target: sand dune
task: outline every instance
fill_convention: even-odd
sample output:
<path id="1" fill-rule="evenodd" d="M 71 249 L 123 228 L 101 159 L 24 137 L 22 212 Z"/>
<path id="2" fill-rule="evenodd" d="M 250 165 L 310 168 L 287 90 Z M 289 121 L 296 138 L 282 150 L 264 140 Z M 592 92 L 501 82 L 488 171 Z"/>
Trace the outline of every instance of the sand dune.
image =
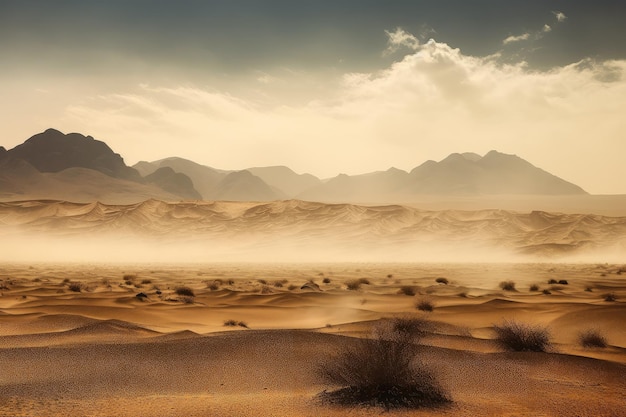
<path id="1" fill-rule="evenodd" d="M 155 200 L 148 200 L 140 203 L 127 205 L 108 205 L 96 202 L 82 204 L 57 201 L 32 201 L 0 203 L 0 234 L 18 239 L 20 235 L 38 237 L 73 237 L 143 238 L 153 242 L 157 236 L 160 244 L 188 242 L 192 247 L 180 251 L 189 254 L 210 251 L 230 259 L 239 252 L 243 259 L 261 260 L 269 252 L 287 256 L 282 260 L 290 260 L 289 251 L 298 251 L 298 259 L 307 260 L 306 254 L 328 260 L 353 260 L 355 255 L 376 254 L 378 260 L 415 260 L 415 254 L 426 253 L 425 259 L 445 259 L 451 251 L 471 257 L 489 254 L 491 260 L 498 255 L 511 257 L 525 255 L 531 259 L 588 254 L 589 259 L 611 260 L 626 249 L 626 217 L 613 217 L 589 214 L 572 214 L 535 211 L 528 213 L 503 210 L 446 210 L 432 211 L 397 205 L 373 206 L 316 203 L 293 200 L 264 203 L 242 202 L 191 202 L 171 203 Z M 178 260 L 189 261 L 193 258 L 183 258 Z"/>
<path id="2" fill-rule="evenodd" d="M 418 356 L 433 370 L 454 401 L 442 409 L 388 412 L 392 416 L 475 415 L 617 416 L 625 410 L 626 336 L 622 330 L 626 316 L 623 265 L 534 264 L 240 264 L 154 265 L 4 264 L 0 276 L 0 416 L 38 415 L 151 416 L 346 416 L 377 416 L 383 410 L 375 408 L 346 409 L 321 403 L 316 394 L 331 387 L 320 381 L 316 369 L 330 354 L 362 337 L 371 337 L 372 329 L 383 319 L 398 316 L 423 316 L 430 321 Z M 494 345 L 492 326 L 505 318 L 548 325 L 555 341 L 550 353 L 509 353 Z M 609 340 L 608 348 L 584 348 L 578 345 L 577 333 L 588 328 L 598 328 Z M 432 314 L 417 311 L 414 304 L 425 297 L 436 305 Z M 177 295 L 176 287 L 189 286 L 196 295 L 190 299 Z M 516 282 L 516 291 L 503 291 L 498 284 L 505 278 Z M 347 283 L 358 278 L 364 281 L 358 290 L 348 290 Z M 529 291 L 530 284 L 552 290 L 550 295 Z M 319 291 L 302 288 L 311 279 L 319 285 Z M 547 284 L 549 279 L 568 279 L 568 285 Z M 607 291 L 616 294 L 617 302 L 603 301 Z M 401 289 L 411 287 L 417 295 L 407 297 Z M 224 327 L 226 319 L 246 326 Z M 449 281 L 446 286 L 435 281 L 444 276 Z"/>

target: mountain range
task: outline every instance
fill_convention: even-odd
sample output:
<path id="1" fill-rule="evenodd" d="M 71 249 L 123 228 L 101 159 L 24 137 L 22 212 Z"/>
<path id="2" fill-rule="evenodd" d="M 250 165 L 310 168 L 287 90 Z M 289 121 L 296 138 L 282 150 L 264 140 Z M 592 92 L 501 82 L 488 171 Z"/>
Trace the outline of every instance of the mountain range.
<path id="1" fill-rule="evenodd" d="M 127 204 L 152 198 L 168 201 L 192 200 L 267 201 L 294 199 L 324 202 L 356 203 L 417 201 L 424 196 L 540 195 L 545 196 L 580 195 L 587 194 L 582 188 L 555 176 L 514 155 L 491 151 L 483 156 L 473 153 L 455 153 L 438 162 L 429 160 L 409 172 L 393 168 L 387 170 L 352 176 L 341 174 L 331 179 L 321 179 L 309 174 L 298 174 L 286 166 L 256 167 L 235 171 L 222 170 L 202 165 L 186 159 L 174 157 L 150 162 L 142 161 L 131 167 L 104 142 L 78 133 L 64 134 L 56 129 L 49 129 L 32 137 L 10 150 L 0 147 L 0 200 L 50 199 L 83 202 L 98 200 L 112 204 Z"/>

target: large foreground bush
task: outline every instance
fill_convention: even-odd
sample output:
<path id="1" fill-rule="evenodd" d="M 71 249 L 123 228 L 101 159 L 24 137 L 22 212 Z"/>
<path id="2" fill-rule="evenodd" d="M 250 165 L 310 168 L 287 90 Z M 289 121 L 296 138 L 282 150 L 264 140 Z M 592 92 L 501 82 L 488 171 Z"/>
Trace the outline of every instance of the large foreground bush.
<path id="1" fill-rule="evenodd" d="M 320 395 L 322 400 L 333 404 L 350 405 L 381 406 L 385 409 L 431 407 L 451 402 L 449 397 L 440 386 L 434 374 L 418 360 L 417 342 L 423 333 L 425 321 L 418 319 L 395 319 L 388 322 L 385 327 L 378 330 L 373 338 L 361 339 L 344 347 L 339 353 L 321 366 L 320 373 L 324 381 L 343 388 L 330 392 L 324 392 Z"/>

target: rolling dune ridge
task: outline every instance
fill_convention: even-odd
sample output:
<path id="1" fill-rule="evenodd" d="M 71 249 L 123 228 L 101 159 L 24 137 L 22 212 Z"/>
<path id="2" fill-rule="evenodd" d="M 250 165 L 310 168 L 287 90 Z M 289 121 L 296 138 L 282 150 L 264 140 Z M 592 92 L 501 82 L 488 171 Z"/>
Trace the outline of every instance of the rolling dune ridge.
<path id="1" fill-rule="evenodd" d="M 239 260 L 267 260 L 267 254 L 271 253 L 271 260 L 334 261 L 362 260 L 374 255 L 378 260 L 401 261 L 446 260 L 453 252 L 460 262 L 473 258 L 494 260 L 555 259 L 612 260 L 626 249 L 626 218 L 587 214 L 552 213 L 537 211 L 526 213 L 504 210 L 424 210 L 402 205 L 373 206 L 316 203 L 293 200 L 265 203 L 243 202 L 189 202 L 171 203 L 155 200 L 129 205 L 108 205 L 96 202 L 86 204 L 55 201 L 33 201 L 0 203 L 0 234 L 14 240 L 14 249 L 51 238 L 54 247 L 68 245 L 64 255 L 58 255 L 57 259 L 72 261 L 72 253 L 80 253 L 80 246 L 95 245 L 91 253 L 98 253 L 97 245 L 125 247 L 128 257 L 120 260 L 127 262 L 149 260 L 143 256 L 142 248 L 156 253 L 166 261 Z M 28 251 L 13 250 L 16 256 L 27 256 Z M 107 259 L 116 260 L 115 255 L 107 254 Z"/>

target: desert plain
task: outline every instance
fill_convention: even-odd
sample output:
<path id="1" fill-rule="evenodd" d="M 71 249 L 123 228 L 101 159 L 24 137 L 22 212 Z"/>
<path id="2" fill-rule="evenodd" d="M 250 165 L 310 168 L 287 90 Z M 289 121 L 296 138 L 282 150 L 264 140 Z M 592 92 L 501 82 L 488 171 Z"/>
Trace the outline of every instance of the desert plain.
<path id="1" fill-rule="evenodd" d="M 345 416 L 408 415 L 567 416 L 620 416 L 626 408 L 626 307 L 625 265 L 612 264 L 516 263 L 222 263 L 205 264 L 167 264 L 3 263 L 0 273 L 0 415 L 5 416 Z M 320 379 L 319 368 L 324 361 L 359 338 L 371 337 L 377 324 L 396 317 L 423 317 L 429 322 L 417 358 L 429 368 L 453 401 L 437 408 L 385 410 L 378 407 L 344 407 L 321 402 L 319 393 L 336 388 Z M 506 319 L 547 326 L 553 341 L 548 352 L 508 352 L 494 343 L 493 327 Z M 596 328 L 609 341 L 606 348 L 584 348 L 578 341 L 580 332 Z M 429 312 L 416 309 L 417 302 L 429 300 L 434 308 Z M 501 281 L 514 281 L 515 290 L 502 290 Z M 549 284 L 550 280 L 566 280 L 568 284 Z M 613 294 L 616 301 L 605 301 L 605 294 Z"/>

